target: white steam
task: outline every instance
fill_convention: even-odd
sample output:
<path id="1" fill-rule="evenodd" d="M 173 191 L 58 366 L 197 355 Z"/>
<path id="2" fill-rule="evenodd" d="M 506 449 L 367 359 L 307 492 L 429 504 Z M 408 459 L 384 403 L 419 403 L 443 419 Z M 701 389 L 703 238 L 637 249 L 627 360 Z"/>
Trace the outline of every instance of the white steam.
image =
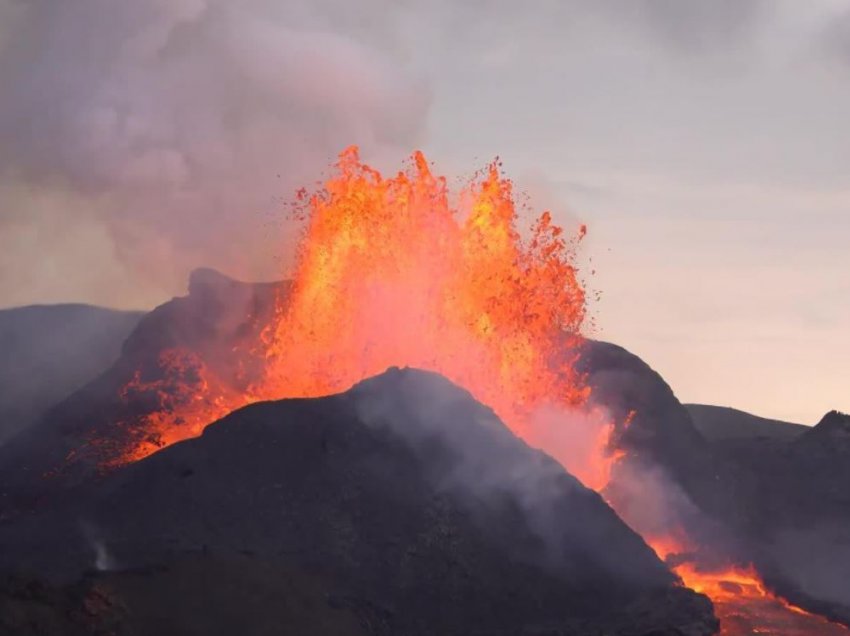
<path id="1" fill-rule="evenodd" d="M 525 438 L 533 446 L 544 450 L 584 483 L 588 487 L 597 490 L 605 486 L 607 479 L 607 468 L 611 462 L 608 446 L 613 418 L 607 411 L 598 406 L 595 410 L 574 409 L 570 410 L 553 405 L 540 407 L 534 414 L 529 430 L 524 433 Z"/>
<path id="2" fill-rule="evenodd" d="M 392 369 L 383 375 L 363 381 L 352 390 L 356 410 L 361 421 L 372 427 L 390 431 L 404 441 L 422 463 L 422 468 L 440 490 L 468 497 L 474 508 L 482 504 L 499 507 L 509 500 L 541 545 L 546 564 L 569 576 L 586 576 L 570 555 L 574 550 L 626 581 L 642 578 L 647 573 L 623 555 L 634 555 L 633 547 L 621 541 L 627 535 L 619 533 L 616 517 L 556 461 L 542 452 L 521 452 L 516 436 L 488 409 L 476 402 L 470 395 L 441 376 L 429 372 Z M 568 499 L 575 508 L 564 507 Z"/>
<path id="3" fill-rule="evenodd" d="M 94 559 L 93 564 L 94 568 L 98 571 L 108 571 L 116 569 L 117 563 L 107 548 L 106 543 L 102 535 L 95 525 L 88 521 L 81 520 L 79 523 L 82 534 L 92 550 Z"/>

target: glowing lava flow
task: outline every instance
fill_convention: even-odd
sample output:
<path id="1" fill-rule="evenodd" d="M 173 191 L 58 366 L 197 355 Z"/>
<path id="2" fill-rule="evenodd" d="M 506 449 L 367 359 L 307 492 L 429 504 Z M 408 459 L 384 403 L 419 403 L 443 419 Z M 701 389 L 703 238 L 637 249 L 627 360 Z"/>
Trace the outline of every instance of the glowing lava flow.
<path id="1" fill-rule="evenodd" d="M 129 391 L 147 391 L 159 402 L 141 426 L 146 434 L 122 454 L 121 461 L 136 460 L 164 445 L 199 434 L 204 425 L 232 409 L 258 399 L 320 396 L 345 390 L 357 382 L 396 365 L 418 367 L 439 372 L 488 404 L 515 433 L 552 454 L 590 487 L 600 489 L 608 480 L 607 446 L 612 427 L 604 415 L 586 406 L 590 391 L 574 368 L 582 343 L 581 329 L 585 318 L 585 293 L 574 264 L 575 249 L 585 230 L 568 239 L 546 211 L 521 235 L 510 181 L 501 176 L 496 162 L 461 192 L 457 205 L 451 205 L 445 178 L 433 175 L 422 153 L 414 153 L 409 169 L 388 178 L 362 163 L 354 146 L 340 154 L 337 172 L 315 196 L 302 198 L 305 225 L 290 292 L 279 300 L 276 317 L 255 347 L 263 361 L 261 373 L 247 390 L 235 391 L 200 361 L 170 351 L 160 365 L 164 372 L 151 383 L 134 378 Z"/>
<path id="2" fill-rule="evenodd" d="M 716 614 L 721 623 L 720 636 L 747 636 L 761 634 L 788 636 L 848 636 L 850 630 L 791 604 L 768 591 L 754 568 L 730 566 L 718 569 L 704 569 L 689 561 L 677 562 L 679 548 L 668 538 L 648 541 L 660 558 L 668 563 L 686 587 L 709 597 L 714 605 Z"/>

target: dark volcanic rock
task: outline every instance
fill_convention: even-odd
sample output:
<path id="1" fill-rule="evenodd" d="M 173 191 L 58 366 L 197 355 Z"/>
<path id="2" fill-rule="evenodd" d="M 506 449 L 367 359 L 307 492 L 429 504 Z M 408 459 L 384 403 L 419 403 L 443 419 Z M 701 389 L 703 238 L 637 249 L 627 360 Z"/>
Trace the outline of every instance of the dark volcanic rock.
<path id="1" fill-rule="evenodd" d="M 698 404 L 686 404 L 685 406 L 689 413 L 695 426 L 706 439 L 713 442 L 720 442 L 730 440 L 751 440 L 755 437 L 770 440 L 790 440 L 807 431 L 809 427 L 799 424 L 759 417 L 733 408 Z"/>
<path id="2" fill-rule="evenodd" d="M 619 420 L 631 410 L 636 411 L 632 424 L 621 436 L 618 444 L 630 454 L 615 473 L 606 494 L 628 521 L 643 531 L 641 515 L 649 510 L 651 521 L 670 527 L 683 524 L 697 544 L 742 564 L 753 561 L 770 586 L 797 604 L 850 625 L 850 452 L 850 417 L 833 411 L 814 428 L 787 429 L 796 425 L 775 425 L 764 420 L 749 429 L 768 433 L 742 436 L 718 435 L 709 440 L 697 430 L 688 412 L 661 377 L 637 357 L 616 346 L 590 341 L 582 362 L 597 401 L 610 408 Z"/>
<path id="3" fill-rule="evenodd" d="M 259 365 L 250 347 L 275 309 L 275 300 L 288 292 L 288 283 L 250 284 L 237 282 L 210 270 L 199 270 L 192 275 L 187 296 L 171 300 L 144 317 L 127 340 L 117 363 L 0 449 L 0 521 L 7 520 L 3 538 L 31 546 L 20 562 L 72 575 L 93 564 L 97 545 L 104 543 L 120 565 L 152 562 L 174 564 L 187 550 L 252 551 L 299 573 L 306 567 L 291 556 L 309 554 L 316 546 L 358 540 L 362 527 L 337 521 L 336 500 L 325 500 L 306 526 L 291 517 L 269 517 L 246 507 L 251 500 L 272 507 L 268 484 L 256 473 L 272 462 L 269 456 L 256 465 L 235 449 L 233 463 L 224 462 L 225 451 L 202 452 L 218 443 L 239 447 L 237 433 L 214 433 L 167 451 L 94 486 L 99 452 L 133 434 L 133 417 L 151 410 L 143 403 L 126 403 L 120 392 L 138 371 L 145 382 L 162 379 L 161 353 L 181 347 L 199 358 L 222 384 L 238 392 L 250 382 Z M 672 521 L 684 524 L 698 544 L 719 544 L 740 561 L 755 560 L 770 582 L 797 602 L 816 610 L 825 603 L 831 616 L 843 616 L 849 605 L 846 582 L 850 570 L 848 492 L 850 457 L 842 416 L 832 414 L 819 426 L 799 436 L 757 435 L 732 438 L 701 421 L 699 427 L 665 381 L 638 357 L 615 345 L 588 341 L 581 363 L 597 400 L 621 422 L 634 410 L 631 424 L 617 436 L 620 448 L 629 452 L 606 494 L 631 521 L 633 515 L 663 517 L 653 496 L 661 492 L 675 507 Z M 537 497 L 523 497 L 519 491 L 499 500 L 503 458 L 489 464 L 473 455 L 475 479 L 463 479 L 444 466 L 457 467 L 444 447 L 427 456 L 430 442 L 403 436 L 430 427 L 397 430 L 390 426 L 378 438 L 390 437 L 427 455 L 409 455 L 396 472 L 385 467 L 383 478 L 368 483 L 379 486 L 418 466 L 420 488 L 437 494 L 404 514 L 417 529 L 432 521 L 455 532 L 462 517 L 469 525 L 458 536 L 470 537 L 486 525 L 486 543 L 505 559 L 507 547 L 541 578 L 540 555 L 559 563 L 562 572 L 583 571 L 581 555 L 558 546 L 582 541 L 595 548 L 609 540 L 583 534 L 577 517 L 550 522 L 548 510 L 560 509 L 551 502 L 536 507 L 547 489 L 536 485 Z M 261 412 L 286 421 L 285 430 L 314 416 L 333 419 L 326 411 L 346 402 L 338 396 L 317 409 L 313 401 L 258 406 L 236 414 L 212 429 L 232 430 L 232 421 L 254 421 L 250 413 Z M 502 593 L 529 599 L 518 587 L 488 588 L 490 578 L 523 578 L 505 565 L 478 575 L 482 603 L 502 604 Z M 281 431 L 248 424 L 245 444 L 275 448 Z M 627 572 L 643 572 L 630 549 L 601 557 L 588 572 L 605 573 L 605 562 L 624 562 Z M 33 519 L 48 527 L 59 526 L 71 542 L 65 555 L 39 549 L 38 536 L 49 546 L 57 543 Z M 443 538 L 426 535 L 437 553 L 426 553 L 452 572 L 458 561 L 434 555 L 450 554 Z M 313 537 L 317 544 L 295 543 L 289 552 L 277 544 L 278 522 L 289 528 L 281 546 L 300 533 Z M 291 442 L 311 462 L 305 467 L 293 457 L 288 464 L 306 469 L 327 460 Z M 649 623 L 658 624 L 669 614 L 676 603 L 661 602 Z M 570 541 L 539 529 L 563 526 Z M 216 481 L 214 467 L 227 464 L 229 478 Z M 472 429 L 450 430 L 451 447 Z M 532 525 L 520 534 L 510 520 L 521 519 Z M 349 493 L 353 483 L 332 484 L 335 493 Z M 376 429 L 360 422 L 358 435 L 376 435 Z M 37 515 L 15 521 L 13 517 L 35 507 Z M 618 605 L 628 614 L 645 613 L 624 602 Z M 280 485 L 280 495 L 307 497 Z M 335 569 L 328 580 L 338 585 L 343 576 Z M 433 565 L 431 583 L 444 581 Z M 535 483 L 531 477 L 519 475 L 515 483 Z M 449 578 L 453 589 L 466 590 L 456 578 Z M 154 510 L 152 496 L 163 502 L 163 510 Z M 376 504 L 362 505 L 377 519 Z M 383 608 L 382 593 L 370 601 Z M 608 579 L 601 573 L 596 584 L 606 586 Z M 382 493 L 393 503 L 402 496 Z M 489 502 L 482 513 L 476 501 Z M 502 500 L 498 515 L 490 508 Z M 64 513 L 48 509 L 63 505 Z"/>
<path id="4" fill-rule="evenodd" d="M 327 595 L 332 586 L 320 578 L 297 569 L 264 562 L 242 555 L 219 557 L 208 554 L 186 556 L 167 565 L 116 572 L 92 572 L 71 585 L 55 586 L 35 580 L 12 576 L 0 582 L 0 636 L 135 636 L 169 634 L 185 636 L 204 636 L 246 634 L 253 636 L 276 636 L 282 633 L 339 636 L 365 636 L 373 632 L 368 628 L 376 619 L 372 608 L 352 606 Z"/>
<path id="5" fill-rule="evenodd" d="M 766 449 L 760 465 L 760 483 L 764 499 L 758 510 L 763 531 L 760 537 L 764 546 L 764 567 L 768 568 L 774 583 L 794 598 L 801 597 L 806 606 L 850 625 L 850 487 L 850 416 L 834 411 L 824 416 L 821 422 L 782 448 Z"/>
<path id="6" fill-rule="evenodd" d="M 801 438 L 801 445 L 809 443 L 822 444 L 833 444 L 838 451 L 846 451 L 850 446 L 850 415 L 836 411 L 831 411 L 823 417 L 819 423 L 807 431 L 805 436 Z"/>
<path id="7" fill-rule="evenodd" d="M 135 370 L 140 363 L 154 364 L 160 352 L 175 347 L 185 347 L 211 363 L 222 362 L 220 372 L 234 376 L 238 367 L 230 354 L 235 347 L 254 342 L 258 331 L 268 324 L 277 295 L 288 290 L 290 282 L 262 283 L 247 283 L 234 280 L 214 270 L 204 268 L 193 271 L 190 276 L 187 296 L 175 298 L 147 314 L 125 344 L 121 358 Z"/>
<path id="8" fill-rule="evenodd" d="M 630 424 L 618 440 L 632 455 L 665 466 L 681 479 L 686 480 L 694 471 L 694 461 L 700 470 L 712 463 L 703 436 L 697 431 L 687 411 L 677 399 L 668 384 L 640 358 L 617 345 L 596 341 L 588 341 L 580 361 L 580 366 L 593 390 L 593 399 L 611 411 L 617 421 L 623 421 L 633 412 Z"/>
<path id="9" fill-rule="evenodd" d="M 792 437 L 772 436 L 720 440 L 712 444 L 716 455 L 736 481 L 735 486 L 722 493 L 731 500 L 737 501 L 736 508 L 748 510 L 741 516 L 717 516 L 746 546 L 746 554 L 754 561 L 769 585 L 797 604 L 850 625 L 850 488 L 850 417 L 832 411 L 818 425 Z"/>
<path id="10" fill-rule="evenodd" d="M 593 390 L 593 400 L 608 409 L 617 421 L 630 420 L 630 424 L 619 435 L 617 445 L 628 453 L 624 465 L 634 470 L 615 471 L 608 495 L 615 500 L 617 509 L 623 511 L 631 507 L 641 509 L 647 507 L 647 500 L 641 497 L 642 485 L 635 483 L 634 473 L 661 470 L 664 479 L 683 491 L 704 513 L 721 518 L 744 518 L 750 513 L 741 498 L 727 496 L 730 490 L 737 491 L 751 487 L 747 481 L 739 478 L 735 465 L 718 455 L 695 426 L 687 410 L 679 401 L 662 377 L 638 357 L 617 345 L 596 341 L 588 341 L 580 363 Z M 716 532 L 716 528 L 706 528 L 704 517 L 693 522 L 690 530 L 695 536 L 704 531 L 709 536 Z"/>
<path id="11" fill-rule="evenodd" d="M 49 407 L 81 387 L 107 368 L 118 358 L 123 342 L 142 317 L 143 313 L 119 311 L 85 305 L 63 304 L 57 305 L 31 306 L 0 310 L 0 443 L 24 429 L 41 417 Z"/>
<path id="12" fill-rule="evenodd" d="M 260 331 L 270 320 L 278 295 L 287 293 L 289 283 L 241 283 L 207 268 L 191 273 L 188 296 L 175 298 L 151 311 L 140 320 L 124 343 L 117 361 L 99 376 L 49 410 L 43 418 L 7 444 L 0 446 L 0 519 L 92 476 L 111 449 L 123 446 L 136 432 L 133 426 L 139 416 L 159 408 L 155 404 L 146 402 L 144 395 L 133 403 L 122 397 L 123 388 L 138 374 L 143 381 L 154 382 L 164 378 L 159 356 L 171 350 L 186 351 L 204 364 L 210 375 L 232 390 L 241 391 L 257 373 L 259 360 L 252 349 Z M 180 379 L 190 389 L 199 378 L 190 374 Z"/>
<path id="13" fill-rule="evenodd" d="M 190 606 L 198 607 L 210 599 L 209 618 L 227 614 L 224 590 L 235 592 L 232 579 L 248 581 L 234 607 L 247 609 L 270 603 L 303 576 L 315 582 L 303 594 L 326 601 L 303 621 L 358 618 L 352 630 L 365 627 L 370 634 L 710 634 L 716 626 L 707 599 L 672 585 L 672 576 L 639 537 L 626 527 L 596 493 L 587 490 L 547 455 L 528 447 L 467 393 L 435 374 L 397 368 L 337 396 L 254 404 L 208 427 L 201 437 L 175 445 L 92 484 L 68 492 L 59 506 L 16 518 L 0 527 L 0 565 L 69 586 L 94 564 L 112 571 L 96 576 L 98 590 L 110 600 L 103 618 L 116 633 L 157 633 L 153 625 L 172 627 L 185 620 L 184 603 L 162 603 L 169 590 L 179 590 Z M 240 633 L 264 633 L 253 621 L 266 620 L 272 611 L 251 611 Z M 62 586 L 57 603 L 73 603 Z"/>

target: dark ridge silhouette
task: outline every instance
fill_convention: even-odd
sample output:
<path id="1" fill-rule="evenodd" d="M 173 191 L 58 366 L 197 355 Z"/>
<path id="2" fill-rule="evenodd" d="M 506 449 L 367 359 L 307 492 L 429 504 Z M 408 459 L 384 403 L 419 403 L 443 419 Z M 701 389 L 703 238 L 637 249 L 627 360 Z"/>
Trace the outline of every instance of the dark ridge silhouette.
<path id="1" fill-rule="evenodd" d="M 685 404 L 695 426 L 706 439 L 713 442 L 730 440 L 760 438 L 788 440 L 796 437 L 805 432 L 810 427 L 800 424 L 760 417 L 734 408 L 699 404 Z"/>
<path id="2" fill-rule="evenodd" d="M 243 612 L 239 632 L 255 633 L 283 610 L 272 609 L 280 595 L 303 577 L 315 577 L 303 593 L 320 606 L 307 619 L 342 625 L 353 616 L 368 616 L 369 634 L 515 634 L 519 633 L 616 634 L 712 634 L 716 626 L 708 599 L 674 585 L 673 577 L 637 534 L 630 530 L 596 493 L 585 488 L 552 459 L 516 438 L 492 413 L 463 390 L 432 372 L 393 369 L 342 394 L 323 398 L 259 403 L 239 410 L 208 427 L 201 437 L 178 443 L 104 478 L 69 491 L 53 506 L 0 525 L 0 569 L 20 571 L 53 581 L 55 603 L 68 615 L 75 615 L 73 589 L 85 600 L 96 590 L 105 599 L 90 618 L 120 634 L 155 624 L 167 631 L 185 623 L 188 610 L 234 590 L 234 580 L 251 582 L 233 601 Z M 234 606 L 207 608 L 206 625 L 216 616 L 232 616 Z M 181 600 L 169 604 L 164 597 L 179 585 Z M 85 571 L 95 566 L 107 570 L 84 581 Z M 209 633 L 227 633 L 224 620 Z"/>
<path id="3" fill-rule="evenodd" d="M 163 352 L 178 347 L 195 354 L 229 385 L 238 389 L 244 386 L 259 362 L 245 345 L 256 341 L 260 331 L 271 317 L 278 294 L 287 293 L 288 283 L 240 283 L 210 269 L 198 269 L 190 277 L 188 295 L 175 298 L 157 307 L 142 318 L 123 343 L 120 355 L 111 367 L 102 366 L 100 375 L 47 411 L 41 419 L 8 443 L 0 447 L 0 518 L 32 505 L 50 494 L 95 476 L 98 467 L 115 447 L 120 447 L 134 432 L 135 418 L 150 410 L 151 404 L 128 404 L 121 396 L 122 390 L 138 371 L 149 379 L 158 379 L 162 372 L 157 361 Z"/>

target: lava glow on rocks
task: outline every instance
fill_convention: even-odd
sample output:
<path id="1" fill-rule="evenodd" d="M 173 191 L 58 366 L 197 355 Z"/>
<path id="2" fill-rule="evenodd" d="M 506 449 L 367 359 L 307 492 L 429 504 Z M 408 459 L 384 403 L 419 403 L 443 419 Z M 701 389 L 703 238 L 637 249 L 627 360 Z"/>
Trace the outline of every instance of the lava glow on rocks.
<path id="1" fill-rule="evenodd" d="M 444 177 L 434 175 L 422 153 L 414 153 L 407 169 L 387 178 L 361 162 L 356 146 L 341 152 L 335 173 L 315 195 L 300 194 L 297 209 L 303 225 L 291 287 L 279 296 L 273 319 L 245 349 L 253 362 L 252 372 L 237 383 L 214 370 L 222 368 L 196 352 L 177 348 L 161 352 L 155 377 L 145 380 L 137 372 L 122 395 L 146 395 L 151 407 L 133 423 L 130 441 L 107 458 L 110 466 L 138 460 L 167 445 L 200 434 L 206 425 L 239 407 L 257 400 L 320 396 L 339 392 L 392 366 L 412 366 L 439 372 L 489 406 L 516 434 L 553 456 L 590 488 L 601 491 L 608 482 L 611 468 L 625 453 L 609 444 L 615 427 L 606 414 L 590 405 L 590 389 L 575 368 L 583 343 L 582 330 L 586 316 L 586 295 L 575 264 L 576 249 L 586 230 L 582 225 L 571 237 L 553 223 L 549 212 L 542 212 L 530 226 L 521 228 L 511 184 L 494 162 L 452 199 Z M 848 634 L 846 630 L 771 596 L 753 569 L 732 567 L 707 572 L 691 564 L 673 565 L 684 585 L 711 597 L 725 634 Z M 649 541 L 662 559 L 678 551 L 668 537 Z"/>
<path id="2" fill-rule="evenodd" d="M 569 238 L 545 211 L 522 233 L 510 181 L 502 176 L 495 162 L 462 191 L 453 206 L 444 177 L 434 175 L 422 153 L 414 153 L 408 169 L 388 178 L 361 162 L 356 147 L 341 152 L 336 173 L 319 193 L 302 196 L 299 214 L 304 224 L 290 291 L 279 299 L 275 317 L 251 349 L 262 359 L 261 370 L 246 389 L 234 390 L 192 352 L 167 351 L 159 361 L 163 373 L 150 384 L 135 378 L 127 390 L 157 394 L 161 403 L 139 426 L 146 432 L 120 454 L 119 463 L 139 459 L 163 446 L 200 433 L 205 425 L 237 407 L 261 399 L 320 396 L 339 392 L 392 366 L 411 366 L 439 372 L 491 407 L 514 432 L 558 458 L 587 485 L 600 490 L 607 481 L 611 462 L 607 446 L 612 427 L 604 414 L 588 406 L 590 390 L 574 367 L 581 349 L 587 299 L 574 262 L 576 248 L 585 231 L 583 226 Z"/>

